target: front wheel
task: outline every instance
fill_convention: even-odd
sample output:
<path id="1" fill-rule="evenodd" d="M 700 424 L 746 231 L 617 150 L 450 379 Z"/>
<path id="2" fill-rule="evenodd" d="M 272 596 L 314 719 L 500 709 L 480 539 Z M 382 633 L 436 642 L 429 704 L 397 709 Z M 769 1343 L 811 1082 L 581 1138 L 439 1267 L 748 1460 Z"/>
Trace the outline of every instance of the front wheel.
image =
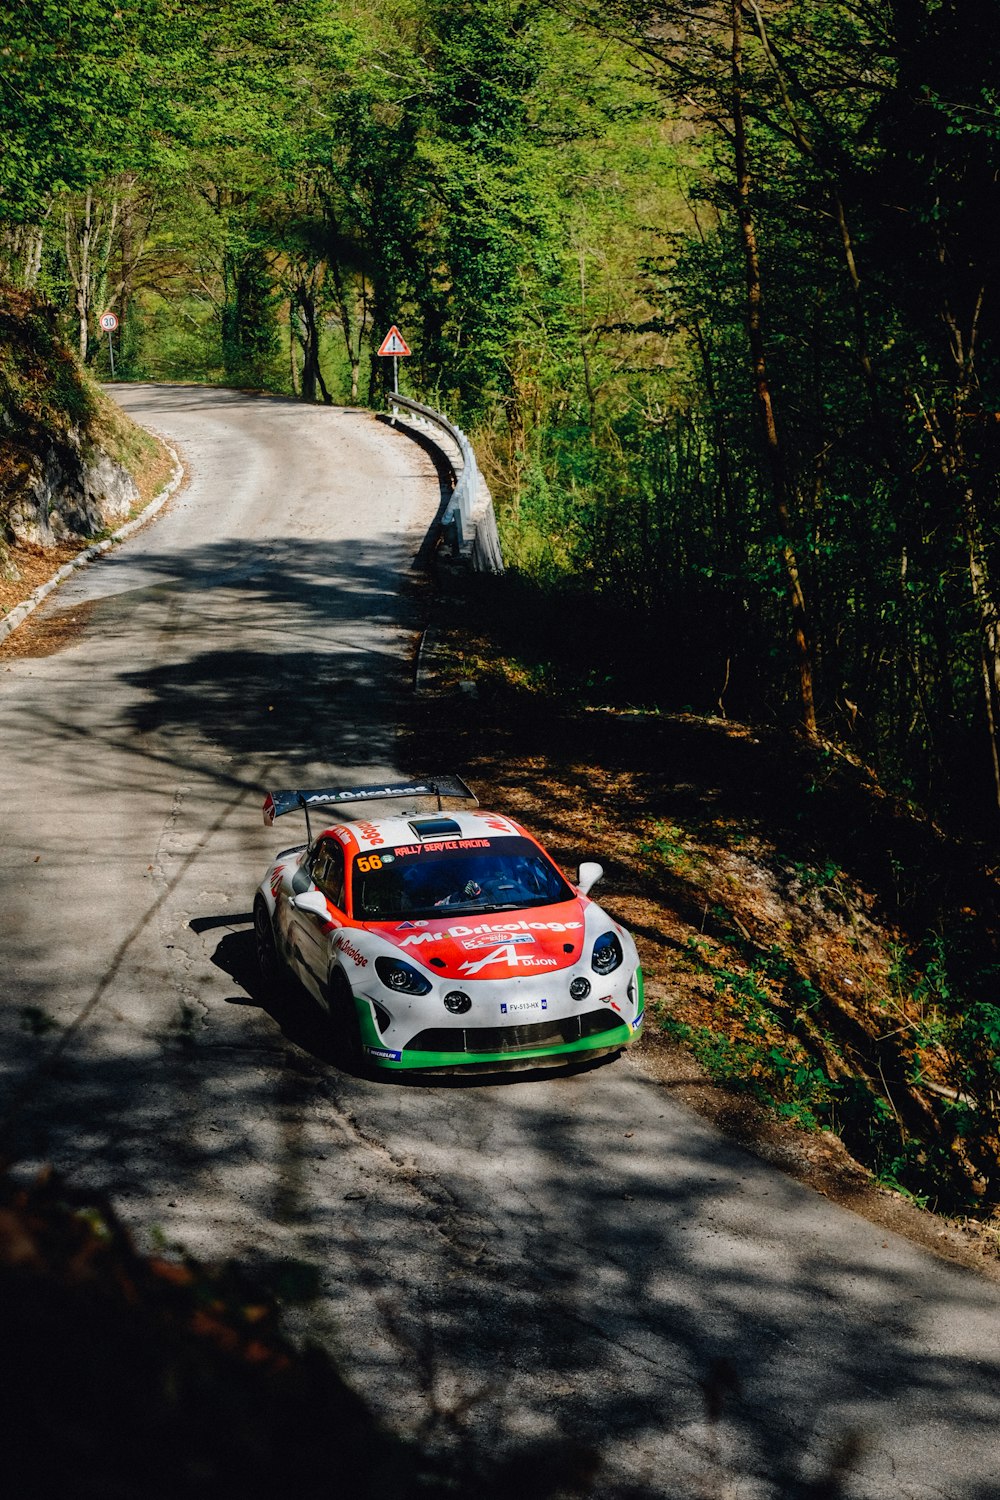
<path id="1" fill-rule="evenodd" d="M 331 1038 L 336 1066 L 356 1076 L 365 1076 L 369 1069 L 363 1047 L 356 1005 L 349 983 L 343 974 L 337 971 L 330 978 L 328 989 Z"/>

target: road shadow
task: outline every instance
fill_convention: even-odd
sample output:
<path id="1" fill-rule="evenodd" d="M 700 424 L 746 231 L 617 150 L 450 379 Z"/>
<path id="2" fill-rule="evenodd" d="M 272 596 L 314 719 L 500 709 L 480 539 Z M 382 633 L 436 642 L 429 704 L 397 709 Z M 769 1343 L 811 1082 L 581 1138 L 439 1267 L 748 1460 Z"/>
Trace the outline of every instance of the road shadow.
<path id="1" fill-rule="evenodd" d="M 812 1196 L 671 1107 L 656 1086 L 609 1069 L 524 1088 L 425 1089 L 417 1112 L 399 1110 L 400 1091 L 342 1075 L 326 1063 L 311 1034 L 270 1011 L 242 1045 L 202 1028 L 186 1048 L 170 1033 L 125 1062 L 80 1046 L 56 1111 L 28 1106 L 21 1124 L 25 1139 L 70 1171 L 102 1179 L 133 1221 L 164 1224 L 171 1239 L 208 1220 L 223 1226 L 252 1201 L 261 1249 L 248 1253 L 252 1272 L 295 1261 L 345 1311 L 364 1284 L 372 1318 L 392 1334 L 396 1368 L 355 1333 L 344 1352 L 347 1374 L 390 1410 L 410 1379 L 451 1391 L 427 1435 L 431 1450 L 458 1452 L 480 1476 L 522 1443 L 526 1408 L 547 1430 L 603 1449 L 608 1467 L 594 1492 L 621 1500 L 733 1493 L 775 1497 L 949 1493 L 984 1500 L 1000 1411 L 1000 1356 L 966 1358 L 962 1331 L 999 1318 L 995 1293 L 969 1274 L 933 1263 L 875 1231 L 859 1237 L 850 1214 L 815 1220 Z M 216 960 L 241 976 L 249 971 L 245 946 L 229 940 Z M 514 1199 L 501 1209 L 487 1164 L 489 1138 L 497 1139 L 500 1196 Z M 924 1446 L 927 1409 L 940 1416 L 933 1446 Z M 963 1453 L 967 1479 L 937 1469 Z M 831 1478 L 848 1448 L 854 1456 L 837 1488 Z M 289 1248 L 277 1261 L 271 1245 L 276 1229 Z M 508 1184 L 514 1160 L 524 1180 Z"/>
<path id="2" fill-rule="evenodd" d="M 12 740 L 41 747 L 48 760 L 66 759 L 65 797 L 120 799 L 167 776 L 182 780 L 188 772 L 221 789 L 265 790 L 272 766 L 288 776 L 315 765 L 382 766 L 411 693 L 421 610 L 422 572 L 412 565 L 422 536 L 304 545 L 297 539 L 220 542 L 179 552 L 111 555 L 93 566 L 95 593 L 74 643 L 82 658 L 62 683 L 58 711 L 42 698 L 24 698 L 9 705 L 7 728 Z M 87 655 L 134 627 L 157 642 L 153 661 L 128 655 L 100 662 L 102 689 L 97 713 Z"/>
<path id="3" fill-rule="evenodd" d="M 225 997 L 225 1003 L 233 1006 L 257 1008 L 274 1022 L 288 1042 L 322 1065 L 333 1066 L 337 1064 L 337 1051 L 327 1016 L 312 997 L 289 976 L 287 981 L 277 986 L 267 986 L 262 979 L 257 962 L 253 931 L 250 927 L 243 931 L 226 933 L 211 955 L 211 962 L 235 981 L 239 992 Z M 252 913 L 246 920 L 252 924 Z"/>

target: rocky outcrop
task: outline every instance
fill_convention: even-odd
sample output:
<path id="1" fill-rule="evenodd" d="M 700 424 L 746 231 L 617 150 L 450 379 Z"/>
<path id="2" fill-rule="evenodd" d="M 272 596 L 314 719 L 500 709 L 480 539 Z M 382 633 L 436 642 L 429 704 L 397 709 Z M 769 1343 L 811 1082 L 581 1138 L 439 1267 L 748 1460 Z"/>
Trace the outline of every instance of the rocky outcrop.
<path id="1" fill-rule="evenodd" d="M 7 532 L 13 541 L 50 545 L 69 536 L 91 537 L 122 523 L 139 499 L 139 490 L 130 472 L 99 450 L 87 454 L 78 433 L 70 432 L 63 443 L 51 446 L 42 454 L 23 459 L 16 469 L 16 478 L 0 496 L 0 512 L 5 516 Z"/>
<path id="2" fill-rule="evenodd" d="M 140 497 L 132 474 L 116 457 L 115 424 L 123 422 L 120 414 L 109 418 L 102 395 L 80 368 L 61 335 L 56 309 L 34 294 L 0 285 L 0 568 L 5 564 L 5 541 L 50 546 L 68 537 L 90 538 L 121 524 Z"/>

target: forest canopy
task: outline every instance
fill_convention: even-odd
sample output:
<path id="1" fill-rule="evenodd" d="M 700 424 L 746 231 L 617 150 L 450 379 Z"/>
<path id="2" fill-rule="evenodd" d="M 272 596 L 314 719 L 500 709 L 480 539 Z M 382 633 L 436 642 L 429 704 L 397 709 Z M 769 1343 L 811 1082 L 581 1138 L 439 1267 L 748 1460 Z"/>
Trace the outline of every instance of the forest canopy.
<path id="1" fill-rule="evenodd" d="M 470 427 L 495 490 L 513 586 L 588 624 L 586 661 L 565 650 L 557 675 L 570 691 L 628 703 L 779 720 L 852 751 L 890 785 L 942 816 L 980 829 L 1000 812 L 1000 593 L 998 294 L 1000 8 L 982 0 L 388 0 L 26 0 L 0 17 L 0 275 L 55 304 L 81 362 L 108 372 L 99 314 L 119 315 L 118 377 L 205 380 L 285 392 L 305 400 L 379 404 L 382 370 L 372 351 L 394 321 L 415 351 L 403 379 Z"/>

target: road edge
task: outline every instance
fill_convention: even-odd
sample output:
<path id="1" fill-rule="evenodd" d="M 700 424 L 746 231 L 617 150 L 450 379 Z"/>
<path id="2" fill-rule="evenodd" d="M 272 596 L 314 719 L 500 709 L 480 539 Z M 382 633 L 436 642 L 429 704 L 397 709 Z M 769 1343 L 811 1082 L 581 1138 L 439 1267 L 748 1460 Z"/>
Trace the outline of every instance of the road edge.
<path id="1" fill-rule="evenodd" d="M 4 642 L 34 611 L 43 600 L 74 572 L 132 535 L 152 519 L 177 489 L 184 477 L 184 465 L 176 450 L 170 444 L 163 444 L 175 464 L 171 477 L 159 492 L 137 516 L 120 527 L 109 536 L 82 551 L 56 571 L 50 579 L 36 588 L 27 598 L 13 608 L 0 622 L 0 643 Z"/>

